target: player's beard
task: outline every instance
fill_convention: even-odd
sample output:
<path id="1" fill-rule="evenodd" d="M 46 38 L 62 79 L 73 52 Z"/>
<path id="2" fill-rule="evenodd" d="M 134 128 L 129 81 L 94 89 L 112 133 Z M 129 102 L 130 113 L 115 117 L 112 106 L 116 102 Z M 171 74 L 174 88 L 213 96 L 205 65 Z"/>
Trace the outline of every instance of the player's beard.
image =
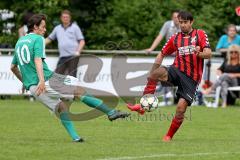
<path id="1" fill-rule="evenodd" d="M 184 29 L 181 29 L 184 34 L 188 34 L 188 32 L 186 28 L 182 28 Z"/>
<path id="2" fill-rule="evenodd" d="M 193 30 L 191 29 L 181 29 L 182 32 L 186 35 L 187 35 Z"/>
<path id="3" fill-rule="evenodd" d="M 185 31 L 181 31 L 184 33 L 184 37 L 189 35 L 187 34 L 190 32 Z"/>

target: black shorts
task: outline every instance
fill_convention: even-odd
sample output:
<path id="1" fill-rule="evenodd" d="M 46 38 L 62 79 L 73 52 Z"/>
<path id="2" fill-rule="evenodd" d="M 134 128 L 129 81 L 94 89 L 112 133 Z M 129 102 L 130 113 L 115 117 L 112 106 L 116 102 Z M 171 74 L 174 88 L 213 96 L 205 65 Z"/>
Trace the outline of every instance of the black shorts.
<path id="1" fill-rule="evenodd" d="M 186 74 L 182 72 L 178 69 L 173 66 L 169 66 L 171 67 L 167 67 L 168 73 L 168 82 L 172 84 L 173 85 L 178 87 L 177 92 L 176 94 L 178 99 L 180 98 L 184 98 L 188 103 L 188 105 L 189 107 L 192 103 L 195 97 L 195 95 L 198 85 L 198 83 L 191 78 L 186 75 Z"/>
<path id="2" fill-rule="evenodd" d="M 67 57 L 61 57 L 59 58 L 55 72 L 59 74 L 65 75 L 69 75 L 75 77 L 76 77 L 79 59 L 79 56 L 69 56 Z"/>

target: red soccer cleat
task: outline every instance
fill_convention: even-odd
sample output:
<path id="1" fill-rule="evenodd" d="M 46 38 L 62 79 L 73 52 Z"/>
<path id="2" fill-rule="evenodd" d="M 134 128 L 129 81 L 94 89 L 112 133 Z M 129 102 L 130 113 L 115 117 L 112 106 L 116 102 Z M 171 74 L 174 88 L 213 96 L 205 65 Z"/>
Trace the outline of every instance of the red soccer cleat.
<path id="1" fill-rule="evenodd" d="M 165 135 L 162 140 L 164 142 L 169 142 L 173 139 L 169 136 Z"/>
<path id="2" fill-rule="evenodd" d="M 134 104 L 136 105 L 128 104 L 127 105 L 127 106 L 131 111 L 135 111 L 142 115 L 145 113 L 145 110 L 142 108 L 140 104 Z"/>

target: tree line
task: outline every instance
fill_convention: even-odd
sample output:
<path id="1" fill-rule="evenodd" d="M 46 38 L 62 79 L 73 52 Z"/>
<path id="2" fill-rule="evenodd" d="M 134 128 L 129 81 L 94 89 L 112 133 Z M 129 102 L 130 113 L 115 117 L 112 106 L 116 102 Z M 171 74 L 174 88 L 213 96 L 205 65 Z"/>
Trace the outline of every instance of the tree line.
<path id="1" fill-rule="evenodd" d="M 0 9 L 8 9 L 14 12 L 15 14 L 13 21 L 16 23 L 12 33 L 10 34 L 1 33 L 0 38 L 0 43 L 9 43 L 14 45 L 18 37 L 17 34 L 17 30 L 22 24 L 22 18 L 26 12 L 30 11 L 34 13 L 42 13 L 47 15 L 47 36 L 56 25 L 60 23 L 59 17 L 61 10 L 66 9 L 71 10 L 73 20 L 76 21 L 81 28 L 86 39 L 86 49 L 104 49 L 105 45 L 110 41 L 117 43 L 124 41 L 129 41 L 133 44 L 130 49 L 137 50 L 141 50 L 150 47 L 152 42 L 159 32 L 164 22 L 171 18 L 171 12 L 176 9 L 181 10 L 188 10 L 194 15 L 194 27 L 205 30 L 209 37 L 209 39 L 213 51 L 220 36 L 225 33 L 224 30 L 228 24 L 233 24 L 240 25 L 240 17 L 236 17 L 235 8 L 239 5 L 239 0 L 200 0 L 202 1 L 194 0 L 112 0 L 93 0 L 89 1 L 83 0 L 9 0 L 5 1 L 0 1 Z M 51 48 L 56 48 L 56 45 L 52 45 Z M 160 49 L 164 42 L 157 48 Z M 0 25 L 5 23 L 1 20 Z"/>

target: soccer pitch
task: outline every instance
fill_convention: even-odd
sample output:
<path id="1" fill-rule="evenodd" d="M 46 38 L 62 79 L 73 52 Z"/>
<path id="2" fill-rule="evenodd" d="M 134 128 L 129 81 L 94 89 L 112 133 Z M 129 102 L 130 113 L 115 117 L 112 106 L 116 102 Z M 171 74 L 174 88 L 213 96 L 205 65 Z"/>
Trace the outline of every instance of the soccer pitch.
<path id="1" fill-rule="evenodd" d="M 171 159 L 178 160 L 182 159 L 187 160 L 198 159 L 211 160 L 240 159 L 240 107 L 231 107 L 224 109 L 221 108 L 215 109 L 203 107 L 193 107 L 189 108 L 186 114 L 186 118 L 182 126 L 175 136 L 172 142 L 166 143 L 161 141 L 163 135 L 166 133 L 171 121 L 170 120 L 175 111 L 175 107 L 164 107 L 140 117 L 136 114 L 132 112 L 132 117 L 124 120 L 119 120 L 112 122 L 108 121 L 106 116 L 88 121 L 74 123 L 78 132 L 86 141 L 85 143 L 73 143 L 59 121 L 41 104 L 37 102 L 30 102 L 27 100 L 19 100 L 15 99 L 11 100 L 0 100 L 0 107 L 1 112 L 0 121 L 0 160 L 15 160 L 19 159 L 24 160 L 67 160 L 65 159 L 74 160 L 139 160 L 158 160 Z M 80 103 L 73 103 L 73 109 L 79 111 L 87 109 Z M 126 110 L 124 104 L 120 103 L 118 108 Z"/>

